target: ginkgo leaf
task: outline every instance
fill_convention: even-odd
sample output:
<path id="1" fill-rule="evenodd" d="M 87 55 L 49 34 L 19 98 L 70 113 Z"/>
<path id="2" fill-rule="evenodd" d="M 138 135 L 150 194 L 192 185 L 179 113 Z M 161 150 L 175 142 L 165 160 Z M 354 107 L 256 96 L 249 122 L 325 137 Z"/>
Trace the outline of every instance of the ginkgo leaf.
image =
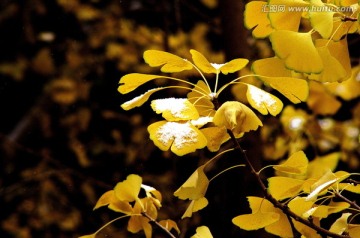
<path id="1" fill-rule="evenodd" d="M 151 106 L 154 111 L 159 114 L 162 113 L 163 118 L 164 118 L 169 121 L 176 121 L 187 120 L 198 119 L 199 115 L 195 107 L 188 99 L 180 98 L 167 98 L 163 99 L 158 99 L 154 100 L 151 102 Z"/>
<path id="2" fill-rule="evenodd" d="M 193 173 L 181 187 L 176 191 L 174 193 L 175 196 L 180 198 L 181 199 L 186 199 L 195 200 L 205 196 L 206 191 L 209 184 L 209 181 L 203 170 L 204 170 L 204 165 L 202 165 L 193 172 Z"/>
<path id="3" fill-rule="evenodd" d="M 293 70 L 297 72 L 308 73 L 320 73 L 323 69 L 323 65 L 322 60 L 317 51 L 312 40 L 311 32 L 306 33 L 302 33 L 284 30 L 280 30 L 273 32 L 270 36 L 270 40 L 272 44 L 272 47 L 276 54 L 280 59 L 284 59 L 286 67 Z"/>
<path id="4" fill-rule="evenodd" d="M 136 200 L 140 191 L 142 182 L 142 178 L 140 176 L 133 174 L 129 174 L 126 179 L 122 182 L 117 183 L 114 189 L 115 195 L 118 200 L 123 201 L 131 202 Z"/>
<path id="5" fill-rule="evenodd" d="M 308 170 L 307 174 L 308 178 L 318 178 L 325 174 L 328 170 L 332 170 L 331 171 L 335 170 L 340 158 L 340 154 L 339 152 L 335 152 L 324 156 L 319 156 L 310 162 L 308 166 Z"/>
<path id="6" fill-rule="evenodd" d="M 358 224 L 348 224 L 348 228 L 349 236 L 353 238 L 360 238 L 360 225 Z"/>
<path id="7" fill-rule="evenodd" d="M 269 9 L 268 17 L 272 27 L 277 30 L 287 30 L 296 32 L 299 28 L 300 22 L 302 15 L 302 11 L 293 11 L 289 10 L 289 8 L 296 9 L 301 9 L 307 6 L 308 6 L 309 3 L 301 0 L 294 0 L 290 1 L 286 0 L 269 0 L 267 5 L 277 7 L 277 10 L 273 10 Z M 283 10 L 280 9 L 280 7 L 283 7 Z"/>
<path id="8" fill-rule="evenodd" d="M 241 70 L 247 65 L 249 61 L 248 59 L 238 58 L 239 59 L 234 59 L 224 64 L 224 65 L 220 67 L 220 71 L 224 74 L 226 75 L 229 73 L 233 73 Z"/>
<path id="9" fill-rule="evenodd" d="M 187 217 L 191 217 L 193 213 L 198 211 L 204 208 L 208 205 L 208 201 L 205 197 L 201 197 L 201 198 L 194 200 L 191 201 L 188 207 L 181 218 L 182 219 L 186 218 Z"/>
<path id="10" fill-rule="evenodd" d="M 208 227 L 206 226 L 201 226 L 196 229 L 196 234 L 195 234 L 190 238 L 213 238 L 213 237 Z"/>
<path id="11" fill-rule="evenodd" d="M 195 50 L 191 49 L 193 50 L 190 50 L 194 64 L 203 72 L 206 73 L 212 73 L 216 74 L 217 73 L 217 69 L 212 66 L 206 58 L 206 57 L 199 52 Z"/>
<path id="12" fill-rule="evenodd" d="M 280 216 L 278 213 L 274 212 L 262 212 L 261 209 L 256 212 L 251 214 L 248 214 L 240 215 L 232 219 L 232 222 L 236 225 L 245 230 L 256 230 L 262 228 L 263 228 L 274 223 L 278 221 Z"/>
<path id="13" fill-rule="evenodd" d="M 167 52 L 156 50 L 147 50 L 146 52 L 145 50 L 143 57 L 146 63 L 150 65 L 151 67 L 155 67 L 162 66 L 160 71 L 167 73 L 171 73 L 180 72 L 186 70 L 191 70 L 193 67 L 191 63 L 187 60 L 173 54 Z"/>
<path id="14" fill-rule="evenodd" d="M 310 193 L 306 198 L 307 201 L 311 201 L 316 199 L 319 193 L 320 193 L 324 190 L 329 187 L 333 184 L 337 182 L 339 179 L 335 174 L 330 171 L 332 170 L 328 170 L 327 172 L 314 183 L 312 184 Z"/>
<path id="15" fill-rule="evenodd" d="M 168 219 L 167 220 L 163 220 L 159 221 L 159 224 L 167 230 L 170 231 L 173 229 L 179 234 L 180 234 L 180 230 L 178 226 L 177 227 L 177 223 L 172 220 Z"/>
<path id="16" fill-rule="evenodd" d="M 93 234 L 81 236 L 77 238 L 95 238 L 97 234 L 98 233 L 93 233 Z"/>
<path id="17" fill-rule="evenodd" d="M 329 231 L 339 235 L 343 234 L 346 230 L 348 226 L 348 222 L 347 221 L 350 215 L 353 215 L 350 213 L 343 213 L 340 218 L 337 219 L 331 226 L 329 230 Z"/>
<path id="18" fill-rule="evenodd" d="M 277 176 L 276 177 L 272 177 L 268 179 L 269 184 L 268 185 L 268 189 L 270 193 L 275 199 L 280 200 L 287 198 L 295 197 L 296 196 L 301 192 L 304 181 L 302 180 L 287 177 L 283 177 Z"/>
<path id="19" fill-rule="evenodd" d="M 303 151 L 299 151 L 294 153 L 285 161 L 285 162 L 278 165 L 273 166 L 274 169 L 281 172 L 292 174 L 303 174 L 307 172 L 308 160 L 304 152 Z"/>
<path id="20" fill-rule="evenodd" d="M 148 126 L 148 131 L 150 135 L 150 138 L 158 148 L 164 151 L 171 149 L 172 152 L 179 156 L 182 156 L 189 153 L 193 152 L 197 149 L 203 148 L 207 145 L 207 141 L 205 136 L 201 133 L 202 132 L 190 123 L 186 122 L 176 122 L 160 121 L 152 124 Z"/>
<path id="21" fill-rule="evenodd" d="M 223 104 L 220 107 L 216 112 L 213 119 L 214 124 L 218 126 L 224 126 L 228 129 L 232 131 L 235 135 L 239 135 L 242 133 L 247 132 L 251 130 L 256 130 L 259 126 L 263 126 L 261 121 L 252 110 L 245 105 L 239 102 L 235 101 L 228 101 Z"/>
<path id="22" fill-rule="evenodd" d="M 360 194 L 360 184 L 355 185 L 347 183 L 339 183 L 338 188 L 340 190 L 344 190 L 354 193 Z"/>
<path id="23" fill-rule="evenodd" d="M 269 113 L 274 116 L 281 112 L 282 108 L 283 108 L 283 104 L 281 100 L 275 96 L 259 88 L 249 84 L 245 84 L 247 85 L 247 90 L 246 94 L 248 101 L 252 107 L 258 110 L 261 114 L 266 115 Z"/>
<path id="24" fill-rule="evenodd" d="M 259 79 L 281 93 L 286 97 L 293 103 L 299 103 L 306 100 L 308 96 L 309 91 L 308 84 L 305 80 L 297 78 L 292 78 L 291 71 L 286 68 L 283 60 L 275 57 L 273 58 L 268 58 L 255 61 L 252 65 L 252 69 Z"/>
<path id="25" fill-rule="evenodd" d="M 313 7 L 319 9 L 321 9 L 321 11 L 309 11 L 308 14 L 311 25 L 315 31 L 316 30 L 322 37 L 322 38 L 327 39 L 330 37 L 333 29 L 333 17 L 335 13 L 336 12 L 333 12 L 331 7 L 327 6 L 320 0 L 313 0 L 309 1 L 311 2 L 310 8 Z"/>
<path id="26" fill-rule="evenodd" d="M 92 209 L 94 210 L 100 207 L 108 205 L 112 202 L 114 201 L 115 197 L 115 195 L 114 190 L 110 190 L 106 192 L 105 192 L 98 200 L 94 208 Z"/>
<path id="27" fill-rule="evenodd" d="M 248 3 L 247 3 L 245 7 L 244 16 L 244 24 L 247 29 L 252 29 L 252 35 L 256 38 L 264 38 L 270 35 L 270 33 L 274 31 L 275 30 L 271 27 L 270 22 L 267 15 L 267 12 L 264 12 L 264 8 L 268 7 L 268 3 L 263 1 L 252 1 Z"/>
<path id="28" fill-rule="evenodd" d="M 133 73 L 125 75 L 120 79 L 120 86 L 118 87 L 118 91 L 123 94 L 129 93 L 130 92 L 134 90 L 138 87 L 148 82 L 157 78 L 167 78 L 164 76 L 156 75 L 144 74 L 136 73 Z"/>
<path id="29" fill-rule="evenodd" d="M 207 147 L 211 152 L 215 152 L 219 150 L 222 144 L 230 139 L 230 137 L 225 127 L 209 127 L 201 129 L 201 131 L 207 139 Z"/>
<path id="30" fill-rule="evenodd" d="M 309 84 L 310 89 L 307 104 L 312 111 L 316 114 L 321 115 L 333 115 L 338 111 L 342 104 L 335 97 L 328 92 L 323 84 L 314 81 L 310 81 Z"/>
<path id="31" fill-rule="evenodd" d="M 203 80 L 199 80 L 193 90 L 186 95 L 189 100 L 195 107 L 201 116 L 212 116 L 215 114 L 214 105 L 210 100 L 210 96 L 211 92 L 210 90 Z"/>
<path id="32" fill-rule="evenodd" d="M 145 93 L 136 97 L 131 100 L 128 101 L 122 104 L 121 107 L 125 110 L 129 110 L 142 105 L 147 101 L 152 94 L 158 91 L 164 89 L 162 88 L 156 88 L 149 90 Z"/>
<path id="33" fill-rule="evenodd" d="M 357 66 L 352 69 L 352 73 L 350 78 L 349 79 L 339 83 L 337 82 L 326 84 L 325 87 L 332 93 L 340 97 L 345 100 L 351 100 L 355 98 L 360 96 L 360 66 Z"/>

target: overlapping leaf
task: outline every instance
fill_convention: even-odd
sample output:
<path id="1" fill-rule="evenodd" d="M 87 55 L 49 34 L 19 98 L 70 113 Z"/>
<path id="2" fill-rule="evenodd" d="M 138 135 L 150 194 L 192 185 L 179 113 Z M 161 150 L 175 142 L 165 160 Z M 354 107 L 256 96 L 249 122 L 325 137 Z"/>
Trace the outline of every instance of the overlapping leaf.
<path id="1" fill-rule="evenodd" d="M 195 107 L 188 99 L 180 98 L 166 98 L 164 99 L 158 99 L 154 100 L 151 102 L 151 106 L 154 111 L 159 114 L 162 113 L 162 115 L 166 120 L 171 121 L 191 120 L 199 118 L 199 115 Z"/>
<path id="2" fill-rule="evenodd" d="M 133 174 L 132 174 L 126 177 L 128 178 L 122 182 L 117 183 L 114 189 L 115 194 L 116 198 L 120 200 L 121 201 L 131 202 L 136 200 L 140 191 L 142 182 L 142 178 L 140 176 Z"/>
<path id="3" fill-rule="evenodd" d="M 272 177 L 268 179 L 269 184 L 268 185 L 268 190 L 269 192 L 275 199 L 280 200 L 287 198 L 295 197 L 296 196 L 301 192 L 304 181 L 302 180 L 287 177 L 283 177 L 277 176 L 276 177 Z"/>
<path id="4" fill-rule="evenodd" d="M 264 38 L 269 36 L 271 32 L 275 31 L 274 30 L 271 26 L 266 12 L 262 11 L 268 6 L 268 3 L 263 1 L 252 1 L 248 3 L 247 3 L 245 8 L 244 17 L 244 23 L 247 29 L 253 29 L 252 34 L 255 38 Z"/>
<path id="5" fill-rule="evenodd" d="M 171 73 L 180 72 L 186 70 L 191 70 L 193 67 L 191 63 L 187 60 L 173 54 L 167 52 L 156 50 L 147 50 L 146 52 L 145 50 L 143 57 L 146 63 L 150 65 L 151 67 L 155 67 L 162 66 L 161 69 L 162 72 Z"/>
<path id="6" fill-rule="evenodd" d="M 298 151 L 291 155 L 285 162 L 278 165 L 273 166 L 274 169 L 281 172 L 291 174 L 302 174 L 306 173 L 308 165 L 308 160 L 304 152 L 302 151 Z"/>

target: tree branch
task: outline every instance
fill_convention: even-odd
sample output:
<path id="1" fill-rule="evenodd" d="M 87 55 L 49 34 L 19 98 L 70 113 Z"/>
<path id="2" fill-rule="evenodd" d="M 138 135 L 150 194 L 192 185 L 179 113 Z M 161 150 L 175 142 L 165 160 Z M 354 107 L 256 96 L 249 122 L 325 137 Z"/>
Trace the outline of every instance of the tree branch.
<path id="1" fill-rule="evenodd" d="M 240 152 L 241 155 L 245 161 L 246 164 L 249 168 L 252 174 L 255 176 L 258 183 L 261 188 L 266 199 L 271 202 L 274 206 L 275 207 L 281 209 L 284 214 L 291 217 L 297 221 L 315 230 L 320 233 L 329 237 L 338 238 L 350 238 L 350 236 L 348 235 L 340 235 L 329 231 L 321 227 L 316 225 L 308 220 L 303 218 L 304 217 L 299 216 L 293 212 L 285 205 L 276 200 L 269 192 L 268 194 L 267 188 L 264 183 L 261 179 L 259 175 L 254 168 L 252 164 L 248 158 L 246 154 L 235 137 L 232 131 L 228 129 L 227 131 L 230 136 L 232 140 L 236 150 Z"/>
<path id="2" fill-rule="evenodd" d="M 155 224 L 158 227 L 170 237 L 173 238 L 178 238 L 174 235 L 168 230 L 164 227 L 158 222 L 150 216 L 145 212 L 140 213 L 145 217 L 149 219 L 151 223 Z"/>

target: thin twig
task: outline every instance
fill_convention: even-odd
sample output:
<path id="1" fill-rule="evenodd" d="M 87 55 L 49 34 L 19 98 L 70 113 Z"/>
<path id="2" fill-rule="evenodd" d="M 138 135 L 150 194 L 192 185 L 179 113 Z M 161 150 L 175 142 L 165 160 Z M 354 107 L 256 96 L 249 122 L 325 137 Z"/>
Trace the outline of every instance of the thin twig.
<path id="1" fill-rule="evenodd" d="M 250 171 L 256 178 L 258 183 L 261 188 L 266 199 L 271 202 L 274 206 L 282 210 L 284 214 L 285 214 L 291 217 L 297 221 L 315 230 L 320 233 L 329 237 L 338 238 L 350 238 L 350 236 L 348 235 L 340 235 L 329 231 L 321 227 L 316 225 L 308 220 L 303 218 L 299 216 L 293 212 L 285 205 L 284 205 L 278 201 L 269 193 L 268 194 L 267 188 L 254 168 L 252 164 L 248 158 L 245 152 L 242 148 L 231 130 L 227 130 L 227 131 L 231 138 L 235 147 L 235 149 L 239 151 L 245 161 L 246 165 L 249 167 Z"/>
<path id="2" fill-rule="evenodd" d="M 335 192 L 335 194 L 334 192 L 335 196 L 341 199 L 347 203 L 351 205 L 351 207 L 352 207 L 360 211 L 360 206 L 355 202 L 350 200 L 342 195 L 341 193 Z"/>
<path id="3" fill-rule="evenodd" d="M 145 217 L 149 219 L 151 223 L 155 224 L 158 227 L 163 231 L 170 237 L 173 238 L 178 238 L 174 235 L 168 230 L 158 222 L 150 216 L 145 212 L 140 213 Z"/>

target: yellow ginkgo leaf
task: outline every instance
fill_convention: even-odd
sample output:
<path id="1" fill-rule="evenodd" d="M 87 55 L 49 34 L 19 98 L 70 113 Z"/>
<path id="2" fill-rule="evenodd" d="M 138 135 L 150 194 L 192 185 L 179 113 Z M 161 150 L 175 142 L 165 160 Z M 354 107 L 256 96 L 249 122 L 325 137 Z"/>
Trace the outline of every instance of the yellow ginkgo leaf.
<path id="1" fill-rule="evenodd" d="M 308 166 L 308 170 L 307 174 L 308 178 L 318 178 L 322 176 L 330 169 L 331 171 L 335 170 L 340 158 L 340 154 L 339 152 L 335 152 L 324 156 L 319 156 L 310 162 Z"/>
<path id="2" fill-rule="evenodd" d="M 230 139 L 230 137 L 225 127 L 209 127 L 201 129 L 201 131 L 207 139 L 207 147 L 211 152 L 215 152 L 219 150 L 222 144 Z"/>
<path id="3" fill-rule="evenodd" d="M 360 225 L 358 224 L 348 224 L 348 230 L 350 237 L 355 238 L 360 238 Z"/>
<path id="4" fill-rule="evenodd" d="M 193 213 L 198 211 L 204 208 L 208 205 L 208 201 L 205 197 L 201 197 L 201 198 L 194 200 L 191 201 L 188 207 L 181 218 L 182 219 L 186 218 L 187 217 L 191 217 Z"/>
<path id="5" fill-rule="evenodd" d="M 339 178 L 333 173 L 332 174 L 331 170 L 328 170 L 327 172 L 314 183 L 311 185 L 310 189 L 310 193 L 306 198 L 307 201 L 311 201 L 315 200 L 320 193 L 335 183 L 338 182 Z"/>
<path id="6" fill-rule="evenodd" d="M 106 192 L 98 199 L 98 200 L 94 208 L 93 208 L 94 210 L 100 207 L 108 205 L 116 199 L 115 196 L 114 190 L 110 190 Z"/>
<path id="7" fill-rule="evenodd" d="M 274 57 L 275 58 L 268 58 L 255 61 L 252 65 L 252 69 L 254 72 L 262 81 L 281 93 L 286 97 L 293 103 L 299 103 L 306 100 L 308 96 L 309 91 L 308 84 L 305 80 L 297 78 L 293 78 L 290 70 L 286 69 L 284 61 L 278 58 Z"/>
<path id="8" fill-rule="evenodd" d="M 216 112 L 213 119 L 214 124 L 218 126 L 225 126 L 225 128 L 231 130 L 236 136 L 251 130 L 256 130 L 259 126 L 263 126 L 261 121 L 252 110 L 245 105 L 239 102 L 235 101 L 228 101 L 223 104 L 220 107 Z"/>
<path id="9" fill-rule="evenodd" d="M 331 35 L 333 28 L 333 17 L 335 13 L 330 6 L 326 6 L 321 0 L 313 0 L 309 1 L 311 2 L 310 8 L 319 9 L 321 9 L 321 11 L 309 11 L 308 14 L 311 25 L 315 31 L 317 31 L 324 39 L 328 39 Z"/>
<path id="10" fill-rule="evenodd" d="M 209 181 L 203 170 L 204 170 L 204 165 L 202 165 L 194 171 L 194 172 L 180 188 L 176 191 L 174 193 L 175 196 L 181 199 L 185 199 L 196 200 L 202 197 L 204 197 L 209 184 Z"/>
<path id="11" fill-rule="evenodd" d="M 350 215 L 352 215 L 352 213 L 343 213 L 340 218 L 337 219 L 331 226 L 329 230 L 331 232 L 335 233 L 339 235 L 343 234 L 346 230 L 348 226 L 348 222 L 347 221 Z"/>
<path id="12" fill-rule="evenodd" d="M 164 89 L 162 88 L 157 88 L 149 90 L 147 92 L 134 98 L 133 99 L 126 102 L 121 105 L 121 107 L 125 110 L 129 110 L 142 105 L 147 101 L 152 94 L 158 91 Z"/>
<path id="13" fill-rule="evenodd" d="M 269 113 L 274 116 L 281 112 L 282 108 L 283 108 L 283 104 L 281 100 L 275 96 L 259 88 L 249 84 L 245 84 L 247 85 L 247 92 L 246 94 L 248 101 L 252 107 L 259 111 L 261 114 L 266 115 Z"/>
<path id="14" fill-rule="evenodd" d="M 171 147 L 171 151 L 177 155 L 180 156 L 193 152 L 197 149 L 203 148 L 207 145 L 207 141 L 205 136 L 201 133 L 202 132 L 190 123 L 186 122 L 176 122 L 160 121 L 152 124 L 148 127 L 148 131 L 150 135 L 150 138 L 159 149 L 166 151 Z"/>
<path id="15" fill-rule="evenodd" d="M 337 213 L 346 209 L 350 207 L 350 204 L 346 202 L 336 202 L 332 201 L 328 204 L 327 208 L 328 206 L 328 213 L 330 214 Z"/>
<path id="16" fill-rule="evenodd" d="M 196 234 L 195 234 L 190 238 L 213 238 L 213 237 L 208 227 L 206 226 L 201 226 L 196 229 Z"/>
<path id="17" fill-rule="evenodd" d="M 136 73 L 132 73 L 130 74 L 124 75 L 120 80 L 120 86 L 118 87 L 118 91 L 123 94 L 129 93 L 130 92 L 134 90 L 138 87 L 148 82 L 157 78 L 166 78 L 165 76 L 153 75 Z"/>
<path id="18" fill-rule="evenodd" d="M 284 59 L 286 67 L 297 72 L 306 73 L 310 74 L 311 73 L 320 73 L 323 69 L 323 64 L 322 60 L 317 51 L 312 40 L 311 32 L 306 33 L 302 33 L 291 31 L 283 30 L 279 30 L 274 32 L 270 34 L 270 40 L 272 44 L 272 47 L 276 54 L 280 59 Z"/>
<path id="19" fill-rule="evenodd" d="M 330 54 L 328 47 L 324 46 L 317 48 L 319 54 L 323 62 L 324 66 L 324 68 L 321 74 L 311 75 L 310 74 L 309 79 L 313 79 L 317 81 L 324 82 L 331 82 L 342 81 L 348 77 L 348 75 L 342 64 L 334 57 Z"/>
<path id="20" fill-rule="evenodd" d="M 275 31 L 274 30 L 271 26 L 267 14 L 268 13 L 263 10 L 269 7 L 267 2 L 261 1 L 252 1 L 248 3 L 247 3 L 245 7 L 244 16 L 244 24 L 247 29 L 253 29 L 252 34 L 255 38 L 264 38 L 269 36 L 271 32 Z"/>
<path id="21" fill-rule="evenodd" d="M 261 209 L 256 212 L 251 214 L 248 214 L 240 215 L 232 219 L 232 222 L 236 225 L 245 230 L 256 230 L 262 228 L 263 228 L 274 223 L 278 221 L 280 216 L 278 213 L 274 212 L 262 212 Z"/>
<path id="22" fill-rule="evenodd" d="M 304 197 L 300 197 L 298 196 L 290 201 L 288 205 L 289 209 L 297 215 L 299 216 L 303 216 L 303 214 L 310 210 L 312 207 L 314 203 L 313 201 L 307 201 Z"/>
<path id="23" fill-rule="evenodd" d="M 163 99 L 158 99 L 154 100 L 151 102 L 151 106 L 154 111 L 159 114 L 162 113 L 162 115 L 166 120 L 171 121 L 191 120 L 200 118 L 199 117 L 199 115 L 195 107 L 188 99 L 184 98 L 167 98 Z"/>
<path id="24" fill-rule="evenodd" d="M 357 66 L 352 69 L 351 77 L 347 80 L 344 81 L 340 83 L 336 82 L 327 84 L 325 86 L 329 91 L 345 100 L 351 100 L 355 98 L 360 96 L 360 66 Z"/>
<path id="25" fill-rule="evenodd" d="M 312 111 L 316 114 L 321 115 L 332 115 L 336 113 L 339 109 L 341 106 L 341 102 L 340 102 L 332 95 L 328 92 L 323 84 L 313 81 L 312 80 L 309 84 L 310 89 L 307 104 Z"/>
<path id="26" fill-rule="evenodd" d="M 295 9 L 300 9 L 304 8 L 310 4 L 306 1 L 298 0 L 294 0 L 290 1 L 286 0 L 269 0 L 268 5 L 277 9 L 269 9 L 268 17 L 272 27 L 277 30 L 287 30 L 296 32 L 298 31 L 302 14 L 302 11 L 293 11 L 289 10 L 290 8 Z"/>
<path id="27" fill-rule="evenodd" d="M 195 50 L 191 49 L 190 52 L 191 53 L 194 64 L 203 72 L 206 73 L 212 73 L 216 74 L 218 72 L 216 68 L 206 59 L 206 57 L 199 52 Z"/>
<path id="28" fill-rule="evenodd" d="M 115 197 L 121 201 L 131 202 L 136 200 L 140 191 L 142 182 L 142 178 L 140 176 L 133 174 L 131 174 L 127 176 L 126 180 L 123 181 L 116 184 L 117 185 L 114 187 Z"/>
<path id="29" fill-rule="evenodd" d="M 287 198 L 295 197 L 296 196 L 301 192 L 304 181 L 302 180 L 287 177 L 283 177 L 277 176 L 276 177 L 272 177 L 268 179 L 269 184 L 268 185 L 268 189 L 270 193 L 275 199 L 280 200 Z"/>
<path id="30" fill-rule="evenodd" d="M 360 194 L 360 184 L 355 185 L 347 183 L 339 183 L 338 188 L 340 190 L 344 190 L 354 193 Z"/>
<path id="31" fill-rule="evenodd" d="M 98 233 L 92 233 L 94 234 L 86 235 L 79 237 L 77 238 L 95 238 L 97 234 Z"/>
<path id="32" fill-rule="evenodd" d="M 308 160 L 304 152 L 303 151 L 299 151 L 294 153 L 283 163 L 282 164 L 273 166 L 274 169 L 281 172 L 292 174 L 302 174 L 306 173 L 308 165 Z"/>
<path id="33" fill-rule="evenodd" d="M 179 234 L 180 234 L 180 230 L 178 226 L 177 227 L 177 223 L 172 220 L 168 219 L 167 220 L 163 220 L 159 221 L 159 224 L 167 230 L 170 231 L 173 229 Z"/>
<path id="34" fill-rule="evenodd" d="M 210 90 L 203 80 L 199 80 L 196 85 L 191 92 L 190 91 L 187 95 L 188 100 L 193 104 L 199 113 L 200 116 L 212 116 L 215 114 L 214 105 L 211 101 L 210 98 L 211 92 Z"/>
<path id="35" fill-rule="evenodd" d="M 220 71 L 224 74 L 233 73 L 241 70 L 247 65 L 249 61 L 248 59 L 238 58 L 239 59 L 234 59 L 226 63 L 222 66 L 220 67 Z"/>
<path id="36" fill-rule="evenodd" d="M 146 52 L 145 50 L 143 57 L 146 63 L 150 65 L 151 67 L 155 67 L 162 66 L 160 71 L 167 73 L 171 73 L 180 72 L 186 70 L 191 70 L 193 67 L 191 63 L 187 60 L 173 54 L 167 52 L 156 50 L 147 50 Z"/>

